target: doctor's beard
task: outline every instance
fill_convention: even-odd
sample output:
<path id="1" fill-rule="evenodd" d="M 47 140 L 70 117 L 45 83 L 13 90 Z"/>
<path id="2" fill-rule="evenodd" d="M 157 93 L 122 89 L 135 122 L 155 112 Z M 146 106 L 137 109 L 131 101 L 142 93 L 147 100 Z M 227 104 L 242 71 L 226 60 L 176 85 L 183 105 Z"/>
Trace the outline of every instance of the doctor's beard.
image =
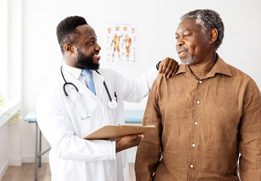
<path id="1" fill-rule="evenodd" d="M 77 65 L 84 69 L 98 70 L 99 68 L 99 63 L 97 64 L 93 63 L 93 59 L 92 56 L 84 56 L 84 54 L 78 50 L 77 60 L 76 61 Z"/>

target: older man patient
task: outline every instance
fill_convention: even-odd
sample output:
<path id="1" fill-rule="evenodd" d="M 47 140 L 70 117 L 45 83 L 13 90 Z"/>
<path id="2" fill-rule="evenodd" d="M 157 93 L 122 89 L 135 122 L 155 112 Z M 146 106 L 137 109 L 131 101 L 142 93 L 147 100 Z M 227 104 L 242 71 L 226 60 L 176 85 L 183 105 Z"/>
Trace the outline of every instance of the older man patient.
<path id="1" fill-rule="evenodd" d="M 225 62 L 216 52 L 222 43 L 224 35 L 224 26 L 219 14 L 211 10 L 196 10 L 183 15 L 176 31 L 176 49 L 182 62 L 176 74 L 170 79 L 165 79 L 161 76 L 157 78 L 152 87 L 143 120 L 143 125 L 156 125 L 157 129 L 147 133 L 138 148 L 135 167 L 137 181 L 148 181 L 152 179 L 156 181 L 192 181 L 196 180 L 217 181 L 236 181 L 240 179 L 244 181 L 261 181 L 261 94 L 254 80 L 241 71 Z M 237 164 L 239 158 L 239 169 Z"/>

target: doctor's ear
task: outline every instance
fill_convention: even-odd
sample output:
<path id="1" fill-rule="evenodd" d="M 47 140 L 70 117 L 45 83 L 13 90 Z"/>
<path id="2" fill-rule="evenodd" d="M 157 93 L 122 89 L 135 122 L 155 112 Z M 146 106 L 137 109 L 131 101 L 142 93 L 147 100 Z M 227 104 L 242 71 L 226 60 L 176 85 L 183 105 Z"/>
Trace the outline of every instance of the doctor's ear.
<path id="1" fill-rule="evenodd" d="M 65 44 L 64 47 L 65 52 L 70 53 L 74 53 L 73 46 L 74 45 Z"/>

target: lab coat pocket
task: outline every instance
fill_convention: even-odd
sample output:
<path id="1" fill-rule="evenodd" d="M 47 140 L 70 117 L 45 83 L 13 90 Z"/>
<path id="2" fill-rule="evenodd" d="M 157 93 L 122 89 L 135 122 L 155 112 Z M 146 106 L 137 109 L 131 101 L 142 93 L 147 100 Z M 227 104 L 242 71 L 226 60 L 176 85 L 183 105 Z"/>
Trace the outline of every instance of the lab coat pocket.
<path id="1" fill-rule="evenodd" d="M 114 124 L 118 124 L 116 125 L 120 124 L 124 124 L 124 119 L 123 122 L 117 122 L 118 110 L 117 106 L 116 108 L 112 109 L 111 108 L 112 115 L 114 122 Z M 109 109 L 110 109 L 110 108 L 109 107 Z"/>
<path id="2" fill-rule="evenodd" d="M 81 165 L 78 161 L 78 163 L 69 168 L 65 170 L 59 170 L 58 173 L 52 175 L 55 175 L 52 178 L 53 181 L 60 181 L 60 180 L 64 181 L 81 180 L 82 180 L 83 175 L 82 177 L 82 174 Z"/>
<path id="3" fill-rule="evenodd" d="M 76 91 L 72 89 L 70 89 L 66 92 L 68 92 L 69 96 L 68 100 L 71 106 L 71 109 L 75 114 L 78 118 L 78 120 L 84 120 L 89 118 L 89 116 L 93 114 L 96 107 L 95 101 L 93 97 L 91 96 L 79 93 Z"/>

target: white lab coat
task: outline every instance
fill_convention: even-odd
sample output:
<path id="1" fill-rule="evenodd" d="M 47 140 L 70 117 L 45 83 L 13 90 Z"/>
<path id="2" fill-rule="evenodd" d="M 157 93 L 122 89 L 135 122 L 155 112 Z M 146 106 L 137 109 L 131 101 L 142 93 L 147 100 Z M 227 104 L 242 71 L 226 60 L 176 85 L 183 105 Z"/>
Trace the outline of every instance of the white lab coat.
<path id="1" fill-rule="evenodd" d="M 37 117 L 39 126 L 43 134 L 52 147 L 49 156 L 50 165 L 52 176 L 52 181 L 129 181 L 129 172 L 126 151 L 122 151 L 116 154 L 116 141 L 94 140 L 85 140 L 81 138 L 85 136 L 105 125 L 113 125 L 124 124 L 124 108 L 123 101 L 136 102 L 140 102 L 144 96 L 147 96 L 154 81 L 158 74 L 154 65 L 142 75 L 140 79 L 136 80 L 125 79 L 115 71 L 106 69 L 99 69 L 100 75 L 93 70 L 92 73 L 96 91 L 96 96 L 83 84 L 63 68 L 63 71 L 66 81 L 74 83 L 77 87 L 81 96 L 81 100 L 79 99 L 75 90 L 71 85 L 65 87 L 74 105 L 82 116 L 86 116 L 86 111 L 93 116 L 84 120 L 78 120 L 79 116 L 63 92 L 63 88 L 64 81 L 60 72 L 46 85 L 39 98 L 37 104 Z M 105 81 L 109 90 L 112 99 L 117 100 L 113 92 L 116 92 L 118 105 L 114 110 L 108 107 L 109 98 L 103 85 L 103 81 Z"/>

